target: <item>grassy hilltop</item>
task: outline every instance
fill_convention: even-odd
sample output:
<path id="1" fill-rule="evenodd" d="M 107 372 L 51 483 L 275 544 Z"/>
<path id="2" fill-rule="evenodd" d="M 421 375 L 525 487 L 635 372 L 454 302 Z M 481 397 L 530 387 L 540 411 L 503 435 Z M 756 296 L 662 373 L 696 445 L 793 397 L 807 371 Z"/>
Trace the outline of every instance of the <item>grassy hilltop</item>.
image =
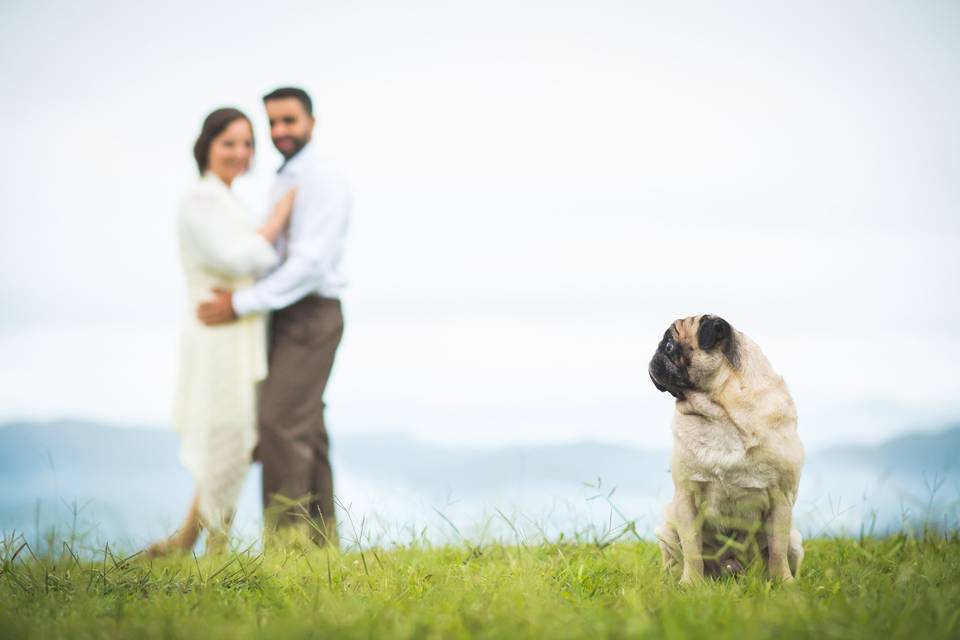
<path id="1" fill-rule="evenodd" d="M 57 557 L 38 557 L 20 540 L 6 539 L 0 552 L 0 637 L 49 638 L 400 638 L 521 637 L 566 638 L 628 637 L 651 638 L 907 638 L 960 638 L 960 537 L 953 533 L 914 538 L 905 534 L 882 539 L 819 539 L 808 542 L 803 575 L 795 585 L 773 585 L 756 571 L 737 579 L 712 580 L 695 588 L 678 588 L 675 576 L 661 575 L 657 546 L 648 542 L 604 544 L 575 543 L 371 549 L 346 553 L 317 549 L 272 549 L 264 553 L 160 560 L 122 559 L 107 551 L 94 563 L 76 559 L 67 545 Z"/>

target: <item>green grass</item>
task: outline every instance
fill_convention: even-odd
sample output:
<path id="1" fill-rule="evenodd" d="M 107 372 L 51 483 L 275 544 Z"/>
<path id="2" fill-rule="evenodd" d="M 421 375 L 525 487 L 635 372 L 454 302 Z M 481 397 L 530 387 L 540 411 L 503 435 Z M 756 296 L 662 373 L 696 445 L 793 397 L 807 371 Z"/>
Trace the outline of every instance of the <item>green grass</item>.
<path id="1" fill-rule="evenodd" d="M 917 537 L 903 535 L 880 539 L 821 539 L 808 541 L 804 573 L 794 585 L 771 584 L 755 568 L 746 576 L 713 581 L 693 588 L 679 588 L 676 575 L 662 575 L 654 543 L 502 545 L 373 549 L 342 554 L 330 550 L 289 548 L 217 557 L 123 560 L 106 551 L 95 563 L 75 559 L 66 544 L 57 556 L 34 557 L 31 548 L 9 539 L 0 550 L 0 636 L 34 638 L 386 638 L 533 637 L 746 638 L 960 638 L 960 536 L 952 533 Z"/>

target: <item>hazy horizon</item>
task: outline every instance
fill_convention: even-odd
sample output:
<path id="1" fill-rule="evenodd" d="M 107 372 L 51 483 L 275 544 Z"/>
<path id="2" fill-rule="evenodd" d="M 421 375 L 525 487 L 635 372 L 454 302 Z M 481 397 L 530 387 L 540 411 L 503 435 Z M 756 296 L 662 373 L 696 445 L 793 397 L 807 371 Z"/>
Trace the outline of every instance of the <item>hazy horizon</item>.
<path id="1" fill-rule="evenodd" d="M 477 450 L 474 446 L 451 449 L 405 441 L 394 435 L 389 439 L 344 437 L 335 441 L 332 452 L 342 540 L 351 545 L 359 527 L 371 536 L 364 544 L 402 544 L 423 538 L 434 543 L 499 538 L 599 535 L 633 521 L 636 534 L 649 540 L 672 490 L 669 450 L 643 451 L 613 445 L 567 446 L 540 445 L 522 449 Z M 100 425 L 59 425 L 0 428 L 0 532 L 40 540 L 55 526 L 62 538 L 74 529 L 96 550 L 98 540 L 135 549 L 175 528 L 194 486 L 190 474 L 177 463 L 178 440 L 175 433 L 124 429 L 119 433 Z M 809 452 L 794 510 L 795 522 L 805 536 L 877 534 L 909 530 L 925 526 L 957 528 L 960 502 L 960 421 L 949 430 L 933 437 L 912 436 L 880 448 L 856 447 Z M 253 465 L 240 497 L 234 533 L 242 545 L 261 538 L 260 466 Z"/>

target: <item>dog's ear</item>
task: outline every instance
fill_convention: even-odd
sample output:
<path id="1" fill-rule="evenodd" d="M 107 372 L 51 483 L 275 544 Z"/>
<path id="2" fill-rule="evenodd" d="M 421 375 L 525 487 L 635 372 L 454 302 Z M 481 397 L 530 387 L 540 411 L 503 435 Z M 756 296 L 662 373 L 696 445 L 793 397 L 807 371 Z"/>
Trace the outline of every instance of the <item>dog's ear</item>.
<path id="1" fill-rule="evenodd" d="M 706 315 L 701 320 L 698 330 L 697 338 L 699 347 L 704 350 L 710 350 L 714 348 L 722 341 L 731 334 L 731 326 L 723 319 L 716 316 Z"/>
<path id="2" fill-rule="evenodd" d="M 702 350 L 711 350 L 719 347 L 726 358 L 734 368 L 738 368 L 740 362 L 738 344 L 732 328 L 729 323 L 722 318 L 706 314 L 701 320 L 697 335 L 698 345 Z"/>

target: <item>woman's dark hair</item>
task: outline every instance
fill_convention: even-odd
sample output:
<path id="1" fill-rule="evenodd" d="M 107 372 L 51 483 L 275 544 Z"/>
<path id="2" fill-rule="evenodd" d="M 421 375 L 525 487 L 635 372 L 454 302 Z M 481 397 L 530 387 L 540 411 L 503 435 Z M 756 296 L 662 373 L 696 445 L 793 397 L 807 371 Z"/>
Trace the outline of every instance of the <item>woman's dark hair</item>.
<path id="1" fill-rule="evenodd" d="M 252 133 L 252 124 L 247 116 L 237 109 L 228 107 L 218 109 L 210 113 L 204 121 L 201 132 L 194 145 L 194 154 L 200 174 L 203 175 L 208 165 L 211 145 L 214 139 L 222 133 L 230 124 L 239 119 L 245 119 L 251 126 Z"/>

